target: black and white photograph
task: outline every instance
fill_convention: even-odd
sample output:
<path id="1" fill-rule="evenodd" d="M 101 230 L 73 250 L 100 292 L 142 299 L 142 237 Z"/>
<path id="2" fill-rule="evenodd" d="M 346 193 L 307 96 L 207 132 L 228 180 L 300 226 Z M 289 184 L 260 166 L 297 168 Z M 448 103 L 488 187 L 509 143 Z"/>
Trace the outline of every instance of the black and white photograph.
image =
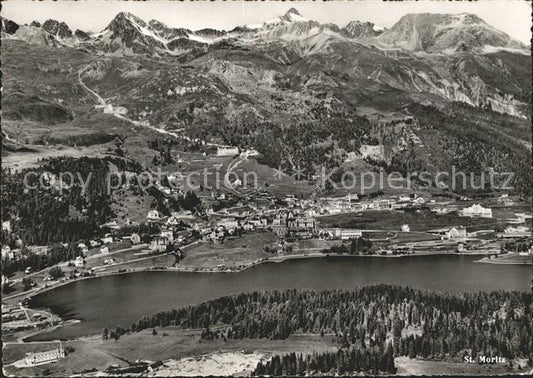
<path id="1" fill-rule="evenodd" d="M 11 0 L 1 2 L 1 305 L 2 375 L 12 377 L 134 377 L 473 376 L 533 375 L 532 98 L 532 2 L 524 0 L 476 1 L 119 1 L 115 0 L 47 1 Z"/>

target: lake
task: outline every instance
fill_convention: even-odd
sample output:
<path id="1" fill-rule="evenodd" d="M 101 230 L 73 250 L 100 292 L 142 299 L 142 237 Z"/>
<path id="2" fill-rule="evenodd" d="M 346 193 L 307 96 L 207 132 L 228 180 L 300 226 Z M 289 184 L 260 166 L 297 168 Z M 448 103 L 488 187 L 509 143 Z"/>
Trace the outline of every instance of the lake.
<path id="1" fill-rule="evenodd" d="M 330 289 L 351 289 L 362 286 L 384 283 L 453 293 L 500 290 L 530 291 L 532 267 L 527 265 L 503 265 L 474 263 L 480 256 L 441 255 L 437 256 L 414 256 L 398 258 L 368 257 L 330 257 L 290 260 L 279 263 L 266 263 L 240 272 L 230 273 L 192 273 L 163 271 L 139 272 L 78 281 L 34 296 L 30 302 L 31 307 L 49 308 L 66 320 L 81 320 L 81 322 L 71 323 L 51 332 L 35 336 L 31 340 L 67 339 L 85 335 L 100 333 L 104 327 L 112 329 L 118 326 L 126 327 L 136 320 L 161 310 L 196 304 L 225 295 L 256 290 L 278 290 L 292 288 L 321 290 Z"/>

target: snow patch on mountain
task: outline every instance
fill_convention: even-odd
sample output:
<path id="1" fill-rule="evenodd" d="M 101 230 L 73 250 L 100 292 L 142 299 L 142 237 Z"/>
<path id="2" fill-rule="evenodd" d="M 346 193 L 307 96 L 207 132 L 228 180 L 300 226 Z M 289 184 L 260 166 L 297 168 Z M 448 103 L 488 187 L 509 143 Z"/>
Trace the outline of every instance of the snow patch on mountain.
<path id="1" fill-rule="evenodd" d="M 439 14 L 421 13 L 419 14 L 409 14 L 404 16 L 394 25 L 378 37 L 377 41 L 384 47 L 396 47 L 415 51 L 440 52 L 453 50 L 458 52 L 471 51 L 480 51 L 486 46 L 502 47 L 524 49 L 524 45 L 514 40 L 508 35 L 492 27 L 475 14 Z"/>

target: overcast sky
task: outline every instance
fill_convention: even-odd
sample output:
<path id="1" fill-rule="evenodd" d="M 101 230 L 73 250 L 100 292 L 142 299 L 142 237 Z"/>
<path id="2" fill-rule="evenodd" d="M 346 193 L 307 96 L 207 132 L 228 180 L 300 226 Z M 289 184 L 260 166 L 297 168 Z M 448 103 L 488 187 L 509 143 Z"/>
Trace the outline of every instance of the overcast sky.
<path id="1" fill-rule="evenodd" d="M 380 0 L 317 2 L 307 1 L 268 1 L 262 2 L 220 1 L 212 2 L 206 1 L 184 2 L 160 1 L 135 2 L 113 1 L 47 1 L 37 2 L 22 0 L 11 0 L 2 3 L 2 16 L 23 24 L 36 20 L 42 22 L 50 18 L 63 21 L 72 28 L 92 32 L 101 31 L 120 11 L 128 11 L 147 21 L 155 19 L 174 27 L 184 27 L 195 30 L 207 27 L 229 30 L 238 25 L 259 23 L 283 14 L 292 7 L 296 8 L 304 17 L 324 23 L 329 22 L 342 26 L 353 20 L 370 21 L 379 26 L 390 27 L 403 15 L 409 13 L 474 13 L 496 28 L 529 45 L 531 37 L 531 3 L 525 0 L 487 0 L 475 2 L 424 1 L 384 2 Z"/>

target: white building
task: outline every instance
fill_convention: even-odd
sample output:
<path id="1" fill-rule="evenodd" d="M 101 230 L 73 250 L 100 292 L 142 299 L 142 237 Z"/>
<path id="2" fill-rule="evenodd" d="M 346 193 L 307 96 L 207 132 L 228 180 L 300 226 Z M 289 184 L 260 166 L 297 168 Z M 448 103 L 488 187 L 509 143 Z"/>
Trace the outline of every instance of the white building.
<path id="1" fill-rule="evenodd" d="M 86 244 L 84 243 L 79 243 L 78 246 L 77 246 L 80 252 L 85 255 L 86 254 L 87 254 L 89 250 Z"/>
<path id="2" fill-rule="evenodd" d="M 90 240 L 89 243 L 92 248 L 98 247 L 100 244 L 100 242 L 96 240 Z"/>
<path id="3" fill-rule="evenodd" d="M 436 207 L 430 210 L 438 215 L 443 215 L 448 213 L 452 211 L 451 210 L 445 207 Z"/>
<path id="4" fill-rule="evenodd" d="M 1 258 L 4 259 L 8 259 L 10 260 L 14 258 L 14 254 L 10 247 L 7 245 L 3 245 L 1 248 Z"/>
<path id="5" fill-rule="evenodd" d="M 244 223 L 243 227 L 245 231 L 251 231 L 255 230 L 255 226 L 254 224 L 250 222 L 245 222 L 247 223 Z"/>
<path id="6" fill-rule="evenodd" d="M 170 226 L 176 226 L 180 224 L 180 219 L 178 219 L 178 217 L 174 215 L 172 215 L 167 219 L 166 224 Z"/>
<path id="7" fill-rule="evenodd" d="M 100 248 L 100 253 L 103 254 L 108 254 L 109 252 L 109 248 L 106 246 L 104 246 Z"/>
<path id="8" fill-rule="evenodd" d="M 515 223 L 522 224 L 526 222 L 527 219 L 531 219 L 532 217 L 532 215 L 531 214 L 521 213 L 515 213 L 516 217 L 517 217 L 515 222 L 512 223 Z"/>
<path id="9" fill-rule="evenodd" d="M 258 219 L 251 219 L 247 222 L 252 224 L 257 228 L 263 228 L 267 227 L 267 219 L 265 218 L 262 218 Z"/>
<path id="10" fill-rule="evenodd" d="M 462 226 L 458 226 L 460 227 L 452 227 L 447 231 L 445 235 L 449 239 L 466 238 L 467 234 L 466 233 L 466 229 Z"/>
<path id="11" fill-rule="evenodd" d="M 492 218 L 492 209 L 488 208 L 486 208 L 478 204 L 473 204 L 472 206 L 464 208 L 460 211 L 460 215 L 466 217 L 475 217 Z"/>
<path id="12" fill-rule="evenodd" d="M 238 220 L 222 219 L 220 220 L 218 220 L 216 224 L 217 224 L 218 227 L 222 226 L 226 229 L 228 230 L 238 228 L 239 226 L 239 222 Z"/>
<path id="13" fill-rule="evenodd" d="M 59 361 L 60 359 L 65 357 L 65 352 L 63 348 L 61 341 L 58 349 L 42 352 L 35 352 L 37 353 L 32 352 L 26 353 L 25 360 L 27 365 L 31 366 L 36 365 L 45 364 Z"/>
<path id="14" fill-rule="evenodd" d="M 133 233 L 130 237 L 132 244 L 139 244 L 141 241 L 141 239 L 138 233 Z"/>
<path id="15" fill-rule="evenodd" d="M 426 200 L 422 197 L 418 197 L 413 200 L 413 203 L 418 204 L 425 204 Z"/>
<path id="16" fill-rule="evenodd" d="M 107 265 L 109 265 L 114 263 L 114 259 L 112 257 L 108 257 L 104 260 L 104 264 Z"/>
<path id="17" fill-rule="evenodd" d="M 404 232 L 410 232 L 410 226 L 407 224 L 403 224 L 401 227 L 401 231 Z"/>
<path id="18" fill-rule="evenodd" d="M 505 238 L 520 237 L 526 237 L 530 235 L 531 235 L 531 233 L 530 229 L 526 226 L 520 226 L 512 227 L 514 226 L 509 226 L 504 230 L 503 234 L 498 235 Z"/>
<path id="19" fill-rule="evenodd" d="M 163 237 L 167 238 L 170 243 L 172 243 L 174 241 L 174 237 L 173 232 L 172 230 L 163 230 L 160 232 L 160 236 Z"/>
<path id="20" fill-rule="evenodd" d="M 118 221 L 114 220 L 113 221 L 103 224 L 102 227 L 105 227 L 113 229 L 119 229 L 120 227 L 117 222 Z"/>
<path id="21" fill-rule="evenodd" d="M 12 233 L 11 232 L 11 224 L 10 220 L 7 220 L 2 222 L 2 231 L 3 231 L 8 234 Z"/>
<path id="22" fill-rule="evenodd" d="M 162 252 L 166 251 L 167 245 L 169 245 L 169 241 L 167 237 L 157 236 L 151 241 L 150 248 L 153 252 Z"/>
<path id="23" fill-rule="evenodd" d="M 152 220 L 158 220 L 160 219 L 160 215 L 158 211 L 156 210 L 150 210 L 147 215 L 147 219 Z"/>
<path id="24" fill-rule="evenodd" d="M 218 147 L 217 150 L 217 156 L 235 156 L 239 154 L 239 148 L 237 147 L 232 147 L 228 148 L 222 147 Z"/>
<path id="25" fill-rule="evenodd" d="M 327 232 L 330 236 L 331 237 L 343 240 L 346 240 L 355 238 L 362 237 L 362 230 L 354 229 L 350 229 L 335 228 L 331 229 L 327 229 L 323 230 L 323 231 Z"/>
<path id="26" fill-rule="evenodd" d="M 74 261 L 75 268 L 76 267 L 83 267 L 85 264 L 85 262 L 82 256 L 78 256 Z"/>

